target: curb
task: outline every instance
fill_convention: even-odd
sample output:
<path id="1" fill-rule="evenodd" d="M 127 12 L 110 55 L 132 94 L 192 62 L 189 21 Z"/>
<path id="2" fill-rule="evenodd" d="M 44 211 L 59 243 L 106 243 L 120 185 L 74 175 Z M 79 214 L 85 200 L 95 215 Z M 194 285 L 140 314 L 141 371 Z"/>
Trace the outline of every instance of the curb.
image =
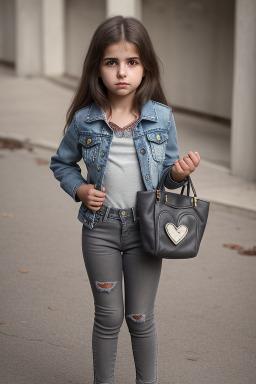
<path id="1" fill-rule="evenodd" d="M 219 211 L 223 211 L 235 214 L 246 217 L 251 219 L 256 220 L 256 209 L 242 206 L 241 205 L 233 204 L 229 202 L 213 200 L 212 199 L 208 199 L 208 200 L 210 203 L 210 211 L 212 207 L 213 208 Z M 203 200 L 207 200 L 207 199 L 203 199 Z"/>
<path id="2" fill-rule="evenodd" d="M 245 216 L 252 219 L 256 220 L 256 209 L 253 207 L 247 207 L 222 200 L 218 200 L 208 199 L 206 195 L 206 197 L 199 197 L 205 200 L 207 200 L 211 203 L 211 207 L 220 210 L 224 210 L 227 212 Z M 2 132 L 0 132 L 0 139 L 11 139 L 16 141 L 21 142 L 26 146 L 31 147 L 36 147 L 55 151 L 56 153 L 59 144 L 41 139 L 34 139 L 26 138 L 18 134 L 13 134 Z M 225 172 L 230 171 L 226 168 L 221 166 L 216 165 L 215 167 Z M 208 161 L 201 159 L 201 163 L 210 164 Z"/>

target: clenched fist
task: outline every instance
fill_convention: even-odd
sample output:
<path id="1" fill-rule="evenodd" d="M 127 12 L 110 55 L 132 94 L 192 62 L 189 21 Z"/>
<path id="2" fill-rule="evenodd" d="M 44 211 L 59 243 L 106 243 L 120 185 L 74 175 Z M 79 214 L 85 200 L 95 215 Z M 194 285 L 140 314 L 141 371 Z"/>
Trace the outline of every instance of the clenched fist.
<path id="1" fill-rule="evenodd" d="M 172 168 L 172 179 L 177 182 L 181 182 L 182 181 L 195 170 L 195 168 L 199 165 L 200 161 L 200 157 L 198 152 L 195 152 L 189 151 L 188 156 L 184 156 L 183 159 L 177 159 L 174 164 Z"/>
<path id="2" fill-rule="evenodd" d="M 79 199 L 90 209 L 94 211 L 98 211 L 102 205 L 105 199 L 106 195 L 105 191 L 105 187 L 102 188 L 102 191 L 96 190 L 93 184 L 83 184 L 78 188 L 76 193 Z"/>

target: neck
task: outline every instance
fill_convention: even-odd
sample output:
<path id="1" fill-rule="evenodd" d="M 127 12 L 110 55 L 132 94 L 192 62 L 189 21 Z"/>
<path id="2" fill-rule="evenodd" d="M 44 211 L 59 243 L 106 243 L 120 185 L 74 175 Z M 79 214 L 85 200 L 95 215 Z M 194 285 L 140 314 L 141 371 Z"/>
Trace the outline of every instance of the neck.
<path id="1" fill-rule="evenodd" d="M 129 95 L 125 96 L 119 96 L 108 93 L 108 100 L 112 110 L 112 115 L 115 114 L 134 114 L 133 105 L 134 94 L 133 93 Z"/>

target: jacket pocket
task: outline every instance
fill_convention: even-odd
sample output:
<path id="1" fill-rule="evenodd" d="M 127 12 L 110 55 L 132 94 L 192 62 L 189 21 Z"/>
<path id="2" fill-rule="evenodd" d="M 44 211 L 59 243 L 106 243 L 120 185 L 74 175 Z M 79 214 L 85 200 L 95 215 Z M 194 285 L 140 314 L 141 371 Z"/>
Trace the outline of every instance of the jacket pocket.
<path id="1" fill-rule="evenodd" d="M 146 133 L 146 136 L 150 146 L 153 159 L 157 162 L 163 163 L 165 156 L 165 151 L 168 137 L 168 133 L 167 130 L 154 130 L 154 131 Z"/>
<path id="2" fill-rule="evenodd" d="M 83 135 L 79 136 L 79 141 L 82 145 L 82 155 L 84 160 L 86 164 L 89 164 L 94 163 L 98 156 L 101 141 L 101 137 L 96 135 L 89 134 L 87 135 Z"/>

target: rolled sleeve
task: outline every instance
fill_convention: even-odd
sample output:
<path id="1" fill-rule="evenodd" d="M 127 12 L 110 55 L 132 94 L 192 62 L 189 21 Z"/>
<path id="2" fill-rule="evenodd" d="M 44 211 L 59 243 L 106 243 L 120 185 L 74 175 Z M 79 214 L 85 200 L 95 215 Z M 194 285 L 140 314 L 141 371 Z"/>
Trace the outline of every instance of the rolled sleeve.
<path id="1" fill-rule="evenodd" d="M 74 116 L 71 123 L 68 128 L 66 133 L 59 146 L 55 155 L 52 156 L 49 168 L 53 171 L 55 177 L 60 183 L 61 188 L 73 198 L 77 202 L 81 201 L 76 194 L 78 188 L 83 184 L 88 184 L 86 180 L 82 176 L 80 167 L 77 163 L 81 160 L 82 156 L 81 144 L 79 143 L 78 136 L 75 119 L 75 116 Z"/>
<path id="2" fill-rule="evenodd" d="M 174 164 L 173 164 L 170 169 L 167 173 L 166 175 L 164 184 L 166 188 L 171 189 L 173 189 L 181 187 L 187 183 L 188 179 L 187 177 L 183 180 L 180 182 L 178 182 L 174 181 L 171 175 L 171 171 Z"/>

